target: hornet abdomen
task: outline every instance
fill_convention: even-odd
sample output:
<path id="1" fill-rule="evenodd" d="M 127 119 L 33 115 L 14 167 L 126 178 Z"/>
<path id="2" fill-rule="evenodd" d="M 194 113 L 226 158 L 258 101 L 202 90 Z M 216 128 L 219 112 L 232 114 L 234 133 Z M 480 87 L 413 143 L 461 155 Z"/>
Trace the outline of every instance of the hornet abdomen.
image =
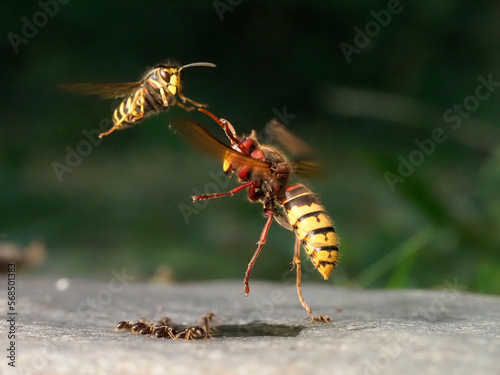
<path id="1" fill-rule="evenodd" d="M 338 249 L 339 241 L 334 229 L 332 221 L 319 201 L 312 191 L 302 184 L 295 184 L 286 188 L 285 195 L 283 202 L 284 208 L 289 221 L 298 239 L 313 263 L 326 281 L 333 270 L 338 259 Z"/>

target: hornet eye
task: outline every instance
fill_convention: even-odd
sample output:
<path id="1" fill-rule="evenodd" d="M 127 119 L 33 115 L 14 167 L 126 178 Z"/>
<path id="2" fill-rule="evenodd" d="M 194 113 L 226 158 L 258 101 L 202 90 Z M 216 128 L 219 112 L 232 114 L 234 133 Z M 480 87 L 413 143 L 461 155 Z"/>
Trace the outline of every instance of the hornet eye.
<path id="1" fill-rule="evenodd" d="M 170 80 L 170 74 L 166 69 L 162 69 L 161 71 L 160 69 L 160 75 L 162 79 L 166 82 L 169 82 Z"/>

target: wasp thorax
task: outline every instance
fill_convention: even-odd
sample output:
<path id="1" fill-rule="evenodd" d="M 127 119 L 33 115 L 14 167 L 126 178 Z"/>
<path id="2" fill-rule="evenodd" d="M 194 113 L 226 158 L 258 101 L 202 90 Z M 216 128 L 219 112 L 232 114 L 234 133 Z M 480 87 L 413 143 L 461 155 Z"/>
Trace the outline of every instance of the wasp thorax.
<path id="1" fill-rule="evenodd" d="M 290 164 L 287 162 L 280 162 L 275 164 L 275 173 L 277 178 L 281 180 L 287 180 L 289 176 L 291 171 Z"/>

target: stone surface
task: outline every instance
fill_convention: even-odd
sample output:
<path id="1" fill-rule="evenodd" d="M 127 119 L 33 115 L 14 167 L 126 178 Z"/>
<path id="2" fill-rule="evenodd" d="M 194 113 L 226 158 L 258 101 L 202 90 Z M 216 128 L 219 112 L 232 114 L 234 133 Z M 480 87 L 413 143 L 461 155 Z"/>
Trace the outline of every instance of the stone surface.
<path id="1" fill-rule="evenodd" d="M 500 298 L 461 292 L 460 286 L 450 282 L 441 290 L 364 291 L 343 289 L 309 282 L 303 286 L 303 293 L 314 314 L 328 314 L 332 319 L 331 323 L 310 323 L 298 300 L 294 286 L 286 284 L 251 281 L 251 294 L 247 297 L 241 294 L 242 281 L 232 281 L 161 285 L 132 282 L 115 272 L 109 281 L 24 279 L 17 280 L 16 369 L 7 366 L 8 359 L 2 354 L 1 373 L 42 374 L 365 374 L 500 374 Z M 112 331 L 117 322 L 142 317 L 157 319 L 168 315 L 176 323 L 193 324 L 202 313 L 214 311 L 219 328 L 212 339 L 191 341 L 158 339 Z M 6 354 L 8 324 L 5 317 L 0 323 Z M 0 310 L 6 318 L 7 300 L 5 287 L 0 299 Z"/>

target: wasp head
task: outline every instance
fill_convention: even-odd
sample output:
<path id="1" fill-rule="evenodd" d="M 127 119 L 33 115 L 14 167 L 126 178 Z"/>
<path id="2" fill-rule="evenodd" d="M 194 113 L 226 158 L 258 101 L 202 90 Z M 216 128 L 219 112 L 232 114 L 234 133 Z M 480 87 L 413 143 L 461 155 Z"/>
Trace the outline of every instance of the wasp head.
<path id="1" fill-rule="evenodd" d="M 165 87 L 169 94 L 173 95 L 177 95 L 181 88 L 182 73 L 179 67 L 175 66 L 158 66 L 155 70 L 154 74 L 157 77 L 159 85 Z"/>
<path id="2" fill-rule="evenodd" d="M 177 63 L 173 63 L 171 64 L 167 63 L 164 65 L 158 65 L 155 70 L 155 75 L 158 77 L 160 85 L 166 87 L 170 95 L 177 95 L 182 93 L 182 89 L 183 69 L 193 67 L 200 66 L 215 67 L 216 65 L 211 63 L 205 62 L 199 62 L 197 63 L 193 63 L 181 66 Z"/>

